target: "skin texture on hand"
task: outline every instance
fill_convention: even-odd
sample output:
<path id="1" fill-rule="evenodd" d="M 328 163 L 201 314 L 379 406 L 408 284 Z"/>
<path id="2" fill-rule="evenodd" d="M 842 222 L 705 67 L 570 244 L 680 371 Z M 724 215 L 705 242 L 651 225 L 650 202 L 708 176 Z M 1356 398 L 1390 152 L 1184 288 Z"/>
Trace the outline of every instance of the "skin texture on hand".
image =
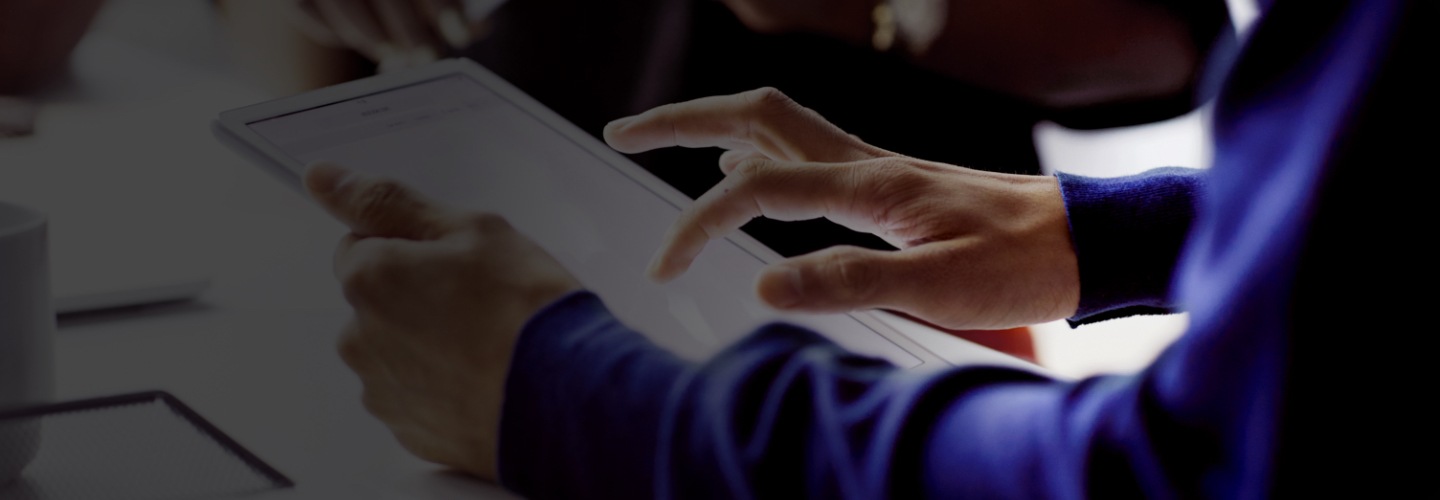
<path id="1" fill-rule="evenodd" d="M 651 278 L 665 282 L 685 272 L 709 240 L 728 235 L 756 216 L 788 221 L 824 217 L 852 229 L 875 234 L 903 250 L 891 252 L 838 246 L 768 266 L 757 280 L 757 293 L 767 304 L 786 311 L 836 312 L 875 307 L 899 311 L 943 327 L 959 329 L 1003 329 L 1073 316 L 1079 301 L 1078 267 L 1056 178 L 993 173 L 915 159 L 876 148 L 844 132 L 776 90 L 767 88 L 736 95 L 706 98 L 662 107 L 611 123 L 604 132 L 607 142 L 621 152 L 635 153 L 662 147 L 720 147 L 726 149 L 719 162 L 727 177 L 683 211 L 652 263 Z"/>
<path id="2" fill-rule="evenodd" d="M 581 287 L 579 283 L 548 254 L 496 215 L 454 211 L 391 181 L 353 174 L 335 166 L 322 164 L 312 167 L 305 176 L 306 186 L 317 202 L 352 229 L 335 252 L 335 272 L 356 315 L 339 340 L 339 354 L 364 384 L 364 407 L 388 426 L 401 444 L 420 458 L 457 469 L 491 481 L 497 480 L 498 433 L 506 380 L 516 339 L 525 323 L 544 306 Z"/>

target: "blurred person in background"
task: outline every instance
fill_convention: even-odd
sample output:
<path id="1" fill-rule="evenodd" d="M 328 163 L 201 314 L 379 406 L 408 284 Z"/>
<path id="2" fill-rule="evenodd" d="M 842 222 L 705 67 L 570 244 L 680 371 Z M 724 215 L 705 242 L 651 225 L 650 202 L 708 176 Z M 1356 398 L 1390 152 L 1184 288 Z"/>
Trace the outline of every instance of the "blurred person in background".
<path id="1" fill-rule="evenodd" d="M 32 92 L 60 78 L 68 66 L 70 54 L 85 33 L 104 0 L 0 0 L 0 95 Z"/>
<path id="2" fill-rule="evenodd" d="M 33 131 L 36 107 L 22 96 L 39 91 L 63 77 L 69 62 L 69 55 L 87 30 L 103 0 L 0 0 L 0 137 L 28 135 Z"/>

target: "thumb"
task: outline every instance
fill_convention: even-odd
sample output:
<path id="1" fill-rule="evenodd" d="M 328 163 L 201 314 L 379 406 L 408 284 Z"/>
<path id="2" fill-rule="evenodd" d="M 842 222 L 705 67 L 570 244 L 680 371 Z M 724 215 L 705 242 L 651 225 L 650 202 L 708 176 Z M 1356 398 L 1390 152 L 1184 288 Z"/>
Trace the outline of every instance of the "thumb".
<path id="1" fill-rule="evenodd" d="M 376 237 L 421 240 L 436 239 L 451 227 L 449 209 L 395 181 L 356 173 L 332 163 L 322 162 L 310 166 L 304 174 L 304 184 L 314 199 L 333 216 L 350 227 L 354 234 L 361 237 Z"/>
<path id="2" fill-rule="evenodd" d="M 763 270 L 757 282 L 757 292 L 761 299 L 772 307 L 783 310 L 815 312 L 838 312 L 888 306 L 908 289 L 905 276 L 910 265 L 908 255 L 902 252 L 872 250 L 855 247 L 836 247 L 789 259 Z"/>

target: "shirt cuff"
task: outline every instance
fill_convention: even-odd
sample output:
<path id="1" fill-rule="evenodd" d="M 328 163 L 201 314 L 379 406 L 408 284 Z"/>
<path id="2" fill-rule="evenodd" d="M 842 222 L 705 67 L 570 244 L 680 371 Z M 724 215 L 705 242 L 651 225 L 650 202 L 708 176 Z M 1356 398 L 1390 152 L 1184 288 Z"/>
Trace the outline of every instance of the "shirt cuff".
<path id="1" fill-rule="evenodd" d="M 1074 325 L 1139 314 L 1164 314 L 1178 311 L 1169 294 L 1174 269 L 1196 215 L 1196 205 L 1202 186 L 1202 170 L 1166 167 L 1131 176 L 1112 178 L 1095 178 L 1057 172 L 1079 266 L 1081 296 L 1078 311 L 1069 321 Z"/>

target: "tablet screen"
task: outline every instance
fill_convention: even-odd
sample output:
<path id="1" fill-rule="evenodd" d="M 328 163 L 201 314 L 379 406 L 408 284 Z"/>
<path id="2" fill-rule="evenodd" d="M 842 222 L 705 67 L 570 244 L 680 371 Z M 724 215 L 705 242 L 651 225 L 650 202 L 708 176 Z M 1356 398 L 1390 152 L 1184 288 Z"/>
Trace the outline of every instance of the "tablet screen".
<path id="1" fill-rule="evenodd" d="M 681 356 L 697 360 L 709 355 L 768 321 L 781 319 L 809 326 L 855 351 L 884 357 L 902 366 L 917 366 L 921 360 L 854 318 L 844 315 L 781 315 L 760 304 L 754 295 L 753 282 L 764 261 L 730 241 L 712 241 L 687 275 L 661 286 L 644 279 L 644 268 L 681 209 L 534 114 L 464 74 L 452 75 L 250 123 L 249 128 L 301 164 L 327 159 L 356 170 L 396 178 L 429 195 L 461 207 L 498 213 L 549 251 L 590 288 L 596 291 L 620 319 Z"/>

